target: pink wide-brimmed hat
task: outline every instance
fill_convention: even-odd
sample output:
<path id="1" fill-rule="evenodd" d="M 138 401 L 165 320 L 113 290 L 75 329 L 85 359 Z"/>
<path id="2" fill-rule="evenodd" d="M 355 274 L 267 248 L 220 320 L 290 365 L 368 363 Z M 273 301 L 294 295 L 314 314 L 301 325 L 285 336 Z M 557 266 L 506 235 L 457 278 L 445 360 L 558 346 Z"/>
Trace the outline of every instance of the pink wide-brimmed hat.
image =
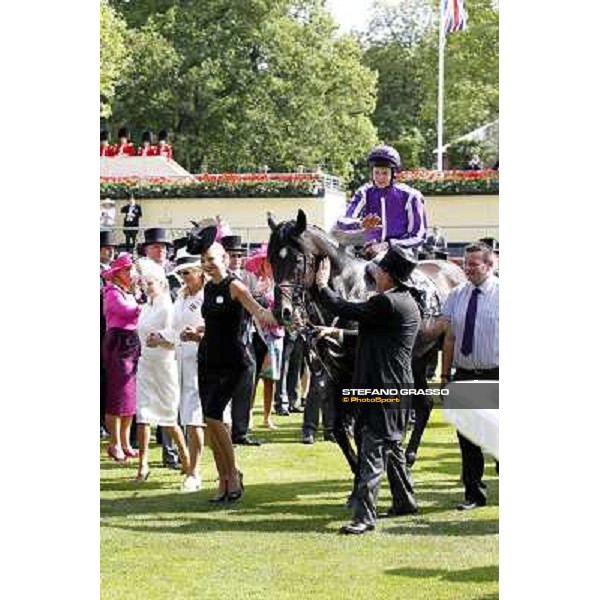
<path id="1" fill-rule="evenodd" d="M 267 254 L 268 244 L 263 244 L 260 248 L 252 253 L 246 260 L 245 265 L 245 269 L 255 274 L 258 274 L 261 265 L 263 261 L 267 259 Z"/>
<path id="2" fill-rule="evenodd" d="M 107 280 L 111 280 L 115 274 L 122 270 L 132 268 L 134 265 L 133 257 L 127 253 L 123 253 L 118 256 L 111 264 L 109 268 L 101 272 L 102 277 Z"/>

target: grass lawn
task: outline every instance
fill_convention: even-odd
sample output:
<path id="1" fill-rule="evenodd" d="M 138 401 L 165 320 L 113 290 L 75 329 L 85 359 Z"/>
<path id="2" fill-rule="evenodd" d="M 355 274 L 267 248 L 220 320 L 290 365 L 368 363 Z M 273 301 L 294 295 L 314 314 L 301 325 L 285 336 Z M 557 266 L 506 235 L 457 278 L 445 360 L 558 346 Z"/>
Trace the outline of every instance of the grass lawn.
<path id="1" fill-rule="evenodd" d="M 337 530 L 350 516 L 344 505 L 352 481 L 340 450 L 333 444 L 321 440 L 311 447 L 299 443 L 302 415 L 274 418 L 281 429 L 271 433 L 256 428 L 254 436 L 267 442 L 260 447 L 236 448 L 239 464 L 245 475 L 246 493 L 240 502 L 222 507 L 211 506 L 207 499 L 214 494 L 216 474 L 210 450 L 203 457 L 204 490 L 188 495 L 179 492 L 180 474 L 161 468 L 160 447 L 151 446 L 151 477 L 141 485 L 134 484 L 135 466 L 118 465 L 106 457 L 106 443 L 101 443 L 101 598 L 106 599 L 264 599 L 326 599 L 491 600 L 498 597 L 498 483 L 491 458 L 486 465 L 489 506 L 463 514 L 453 509 L 462 498 L 459 451 L 454 430 L 442 422 L 440 410 L 435 410 L 425 436 L 413 474 L 421 512 L 414 516 L 379 520 L 377 531 L 358 537 L 338 535 Z M 389 489 L 385 480 L 379 503 L 380 510 L 390 505 Z M 259 424 L 263 416 L 257 412 L 254 423 Z"/>

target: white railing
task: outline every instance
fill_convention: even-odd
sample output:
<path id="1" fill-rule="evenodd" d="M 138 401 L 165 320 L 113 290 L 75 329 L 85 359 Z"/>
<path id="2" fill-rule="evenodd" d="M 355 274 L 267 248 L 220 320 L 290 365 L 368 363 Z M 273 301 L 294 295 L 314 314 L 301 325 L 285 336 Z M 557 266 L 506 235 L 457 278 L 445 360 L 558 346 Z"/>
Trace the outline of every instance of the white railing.
<path id="1" fill-rule="evenodd" d="M 499 237 L 499 226 L 481 225 L 455 225 L 441 227 L 449 244 L 466 244 L 480 238 L 487 237 Z M 267 224 L 263 226 L 246 226 L 230 223 L 231 230 L 242 238 L 242 243 L 248 252 L 259 244 L 268 242 L 271 231 Z M 155 227 L 159 227 L 166 230 L 171 240 L 184 237 L 191 228 L 171 227 L 166 227 L 162 225 L 148 225 L 137 229 L 138 233 L 136 243 L 144 242 L 144 230 Z M 119 226 L 108 228 L 100 228 L 105 230 L 109 229 L 116 233 L 116 242 L 125 245 L 124 227 Z M 457 239 L 459 231 L 461 239 Z"/>
<path id="2" fill-rule="evenodd" d="M 113 161 L 120 166 L 123 161 L 126 162 L 136 157 L 105 158 L 102 163 L 104 167 L 101 173 L 101 181 L 109 182 L 113 179 L 137 180 L 141 183 L 151 183 L 153 179 L 169 180 L 173 182 L 193 182 L 204 176 L 212 178 L 217 181 L 221 178 L 226 181 L 230 181 L 239 175 L 239 182 L 248 181 L 253 181 L 253 177 L 277 181 L 285 181 L 287 176 L 291 178 L 295 175 L 308 176 L 314 177 L 313 181 L 318 182 L 324 190 L 333 190 L 342 192 L 344 188 L 342 178 L 325 173 L 313 173 L 307 172 L 285 173 L 231 173 L 208 174 L 208 173 L 194 175 L 172 172 L 167 174 L 160 171 L 154 171 L 146 166 L 146 171 L 128 172 L 125 168 L 117 169 L 110 169 Z M 179 166 L 172 161 L 158 158 L 164 162 L 161 166 L 170 166 L 174 168 Z M 144 167 L 144 161 L 157 157 L 140 158 L 140 166 Z"/>

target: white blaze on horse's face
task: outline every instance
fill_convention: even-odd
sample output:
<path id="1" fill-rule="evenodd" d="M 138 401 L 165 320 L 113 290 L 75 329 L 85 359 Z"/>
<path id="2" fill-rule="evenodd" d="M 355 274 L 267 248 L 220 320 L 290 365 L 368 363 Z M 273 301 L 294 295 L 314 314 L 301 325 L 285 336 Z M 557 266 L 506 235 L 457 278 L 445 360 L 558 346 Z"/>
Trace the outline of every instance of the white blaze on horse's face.
<path id="1" fill-rule="evenodd" d="M 287 248 L 283 247 L 279 252 L 279 257 L 283 259 L 285 259 L 288 253 L 288 252 Z"/>

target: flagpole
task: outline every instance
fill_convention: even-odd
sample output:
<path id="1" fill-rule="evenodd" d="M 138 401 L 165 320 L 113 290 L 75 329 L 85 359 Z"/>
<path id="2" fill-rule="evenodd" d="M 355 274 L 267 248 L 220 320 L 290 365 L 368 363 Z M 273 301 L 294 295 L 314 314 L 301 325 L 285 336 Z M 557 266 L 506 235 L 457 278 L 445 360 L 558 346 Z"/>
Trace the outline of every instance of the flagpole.
<path id="1" fill-rule="evenodd" d="M 443 171 L 443 155 L 442 151 L 443 141 L 443 114 L 444 92 L 444 47 L 445 43 L 444 18 L 444 0 L 440 0 L 439 38 L 438 57 L 438 100 L 437 123 L 437 171 Z"/>

